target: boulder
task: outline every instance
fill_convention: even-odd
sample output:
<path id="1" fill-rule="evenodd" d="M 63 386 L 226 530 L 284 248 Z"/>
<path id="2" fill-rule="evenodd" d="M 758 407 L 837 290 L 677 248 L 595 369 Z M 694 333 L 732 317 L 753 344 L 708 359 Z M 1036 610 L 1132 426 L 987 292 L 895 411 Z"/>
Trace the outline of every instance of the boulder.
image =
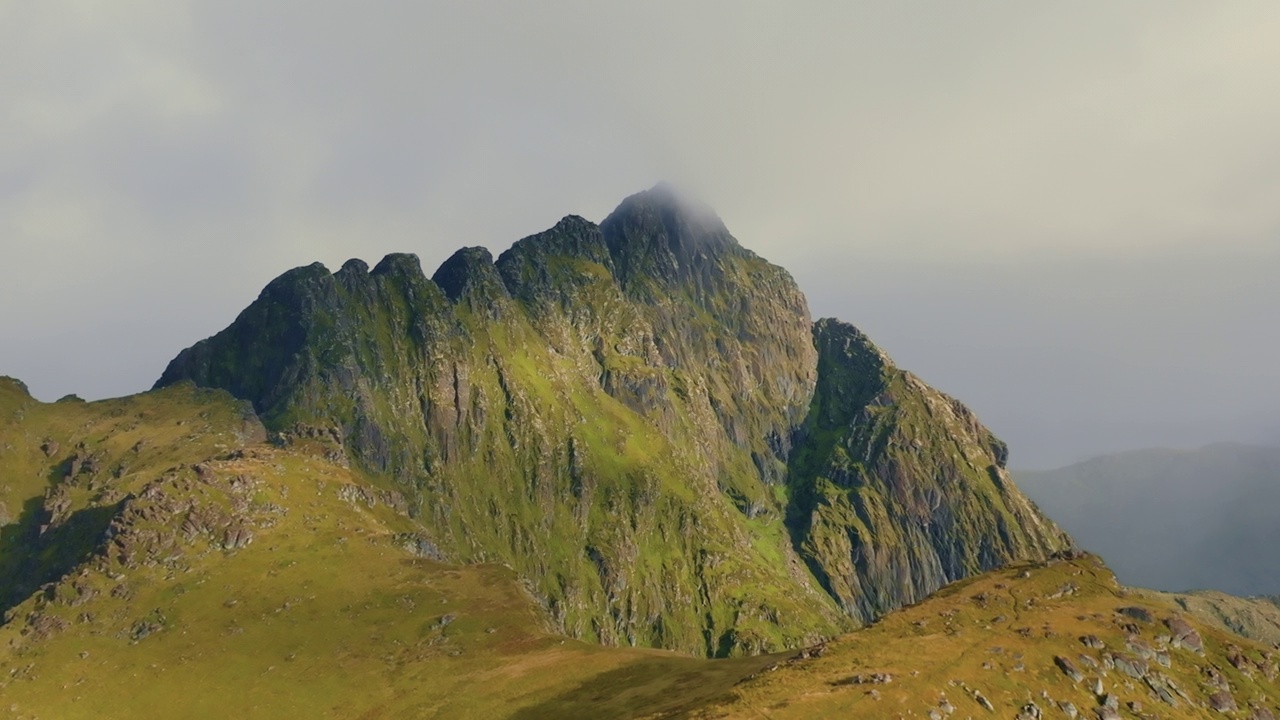
<path id="1" fill-rule="evenodd" d="M 1054 656 L 1054 662 L 1058 668 L 1074 682 L 1078 683 L 1084 681 L 1084 675 L 1068 658 L 1061 656 Z"/>
<path id="2" fill-rule="evenodd" d="M 1098 650 L 1105 649 L 1105 643 L 1095 635 L 1086 635 L 1079 638 L 1079 640 L 1082 644 L 1091 649 Z"/>
<path id="3" fill-rule="evenodd" d="M 1150 611 L 1144 608 L 1135 606 L 1120 607 L 1117 611 L 1120 614 L 1143 623 L 1154 623 L 1154 618 Z"/>
<path id="4" fill-rule="evenodd" d="M 1234 712 L 1238 709 L 1234 698 L 1228 691 L 1218 691 L 1209 696 L 1209 702 L 1210 706 L 1214 711 L 1225 713 Z"/>
<path id="5" fill-rule="evenodd" d="M 1176 647 L 1183 647 L 1202 655 L 1204 652 L 1203 641 L 1199 633 L 1183 618 L 1179 616 L 1172 616 L 1164 621 L 1173 636 L 1172 644 Z"/>

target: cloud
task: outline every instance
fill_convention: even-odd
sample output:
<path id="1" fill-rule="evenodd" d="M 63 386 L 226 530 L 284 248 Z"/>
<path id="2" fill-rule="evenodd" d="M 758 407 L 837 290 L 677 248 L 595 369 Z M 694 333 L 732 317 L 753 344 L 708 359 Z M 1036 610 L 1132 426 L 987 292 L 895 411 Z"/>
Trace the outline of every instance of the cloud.
<path id="1" fill-rule="evenodd" d="M 1067 6 L 1000 2 L 906 3 L 402 3 L 149 1 L 21 3 L 0 2 L 0 242 L 7 267 L 22 268 L 0 286 L 0 334 L 25 340 L 0 346 L 0 372 L 22 375 L 42 398 L 73 391 L 96 397 L 143 389 L 175 351 L 225 325 L 271 277 L 294 265 L 412 250 L 431 268 L 460 245 L 484 244 L 496 251 L 572 212 L 599 220 L 625 195 L 668 178 L 715 207 L 743 243 L 797 272 L 820 310 L 881 331 L 891 352 L 932 368 L 937 347 L 910 338 L 951 337 L 958 322 L 990 357 L 1026 357 L 1039 374 L 1057 354 L 1064 367 L 1125 368 L 1127 361 L 1152 394 L 1130 400 L 1138 419 L 1152 396 L 1176 394 L 1197 373 L 1226 361 L 1240 382 L 1213 380 L 1232 398 L 1275 357 L 1274 333 L 1213 322 L 1215 355 L 1167 353 L 1176 344 L 1165 335 L 1181 314 L 1256 317 L 1252 303 L 1276 303 L 1265 286 L 1243 295 L 1233 276 L 1270 263 L 1280 225 L 1280 97 L 1269 90 L 1280 63 L 1280 7 L 1264 2 L 1211 4 L 1183 1 Z M 1022 398 L 1034 388 L 1051 415 L 1085 425 L 1091 400 L 1041 377 L 1010 396 L 1007 372 L 984 372 L 978 357 L 958 389 L 987 415 L 1031 423 Z M 964 273 L 992 292 L 941 297 L 931 289 Z M 1032 332 L 1039 318 L 1083 329 L 1079 344 Z M 1133 315 L 1122 340 L 1088 331 L 1088 323 Z M 1207 247 L 1213 278 L 1180 256 Z M 1060 433 L 1044 428 L 1030 441 L 1048 447 Z M 1137 270 L 1147 261 L 1167 264 L 1158 274 Z M 1076 286 L 1088 299 L 1059 297 Z M 1165 299 L 1141 312 L 1145 296 Z M 1184 296 L 1185 282 L 1206 287 Z"/>

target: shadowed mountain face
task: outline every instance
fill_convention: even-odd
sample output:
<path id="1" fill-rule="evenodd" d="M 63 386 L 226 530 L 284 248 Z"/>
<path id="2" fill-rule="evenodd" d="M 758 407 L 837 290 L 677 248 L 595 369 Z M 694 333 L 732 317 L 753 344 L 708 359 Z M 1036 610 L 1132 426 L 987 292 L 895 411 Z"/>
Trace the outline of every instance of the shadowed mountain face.
<path id="1" fill-rule="evenodd" d="M 1218 443 L 1195 451 L 1152 449 L 1105 456 L 1053 471 L 1017 473 L 1018 482 L 1043 510 L 1070 531 L 1084 547 L 1104 555 L 1124 583 L 1172 591 L 1211 589 L 1239 595 L 1275 595 L 1280 591 L 1280 522 L 1280 448 Z"/>
<path id="2" fill-rule="evenodd" d="M 229 328 L 178 355 L 157 386 L 189 380 L 250 401 L 271 431 L 333 438 L 334 454 L 401 495 L 430 545 L 452 560 L 506 562 L 527 580 L 560 629 L 573 636 L 613 644 L 649 645 L 716 655 L 750 653 L 803 644 L 921 598 L 948 582 L 1018 559 L 1044 557 L 1070 543 L 1021 496 L 1004 471 L 1005 448 L 963 406 L 898 369 L 855 328 L 836 321 L 810 322 L 806 302 L 788 273 L 741 247 L 714 214 L 661 186 L 626 199 L 600 226 L 572 216 L 493 259 L 483 247 L 460 250 L 427 279 L 413 255 L 389 255 L 372 270 L 355 259 L 334 274 L 318 264 L 290 271 L 271 283 Z"/>

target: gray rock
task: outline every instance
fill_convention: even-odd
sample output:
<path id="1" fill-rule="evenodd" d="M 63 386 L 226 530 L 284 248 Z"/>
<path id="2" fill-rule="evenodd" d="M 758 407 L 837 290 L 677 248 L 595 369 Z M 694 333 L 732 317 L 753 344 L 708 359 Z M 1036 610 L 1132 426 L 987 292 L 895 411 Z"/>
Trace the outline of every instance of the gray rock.
<path id="1" fill-rule="evenodd" d="M 1203 656 L 1204 651 L 1202 638 L 1198 632 L 1184 619 L 1178 616 L 1174 616 L 1164 621 L 1173 635 L 1172 646 L 1177 647 L 1184 647 Z"/>
<path id="2" fill-rule="evenodd" d="M 403 533 L 396 536 L 396 543 L 401 547 L 417 557 L 438 561 L 445 561 L 445 556 L 438 546 L 422 533 Z"/>
<path id="3" fill-rule="evenodd" d="M 1090 649 L 1099 650 L 1105 649 L 1105 643 L 1095 635 L 1086 635 L 1079 638 L 1081 643 Z"/>
<path id="4" fill-rule="evenodd" d="M 1116 670 L 1130 677 L 1137 679 L 1141 679 L 1148 673 L 1148 667 L 1146 663 L 1139 659 L 1131 656 L 1121 655 L 1113 655 L 1113 662 Z"/>
<path id="5" fill-rule="evenodd" d="M 1178 702 L 1164 677 L 1156 673 L 1152 673 L 1144 677 L 1144 681 L 1153 693 L 1163 702 L 1173 707 L 1178 707 Z"/>
<path id="6" fill-rule="evenodd" d="M 1210 695 L 1209 700 L 1210 707 L 1214 710 L 1223 713 L 1234 712 L 1238 709 L 1234 697 L 1228 691 L 1222 690 Z"/>
<path id="7" fill-rule="evenodd" d="M 1016 720 L 1040 720 L 1042 713 L 1040 708 L 1033 702 L 1028 702 L 1022 706 Z"/>
<path id="8" fill-rule="evenodd" d="M 253 541 L 253 533 L 243 526 L 234 526 L 227 529 L 224 535 L 223 542 L 223 548 L 229 550 L 239 549 L 248 545 Z"/>
<path id="9" fill-rule="evenodd" d="M 1144 608 L 1132 606 L 1118 608 L 1117 612 L 1125 616 L 1144 623 L 1152 623 L 1155 621 L 1150 611 Z"/>
<path id="10" fill-rule="evenodd" d="M 866 684 L 870 685 L 885 684 L 892 682 L 893 676 L 887 673 L 870 673 L 866 674 L 860 674 L 851 676 L 837 683 L 843 685 L 862 685 Z"/>
<path id="11" fill-rule="evenodd" d="M 1256 667 L 1252 660 L 1251 660 L 1240 651 L 1238 647 L 1233 646 L 1229 648 L 1228 662 L 1239 671 L 1247 676 L 1251 676 Z"/>
<path id="12" fill-rule="evenodd" d="M 1054 656 L 1054 662 L 1058 668 L 1074 682 L 1078 683 L 1084 680 L 1084 675 L 1069 659 L 1062 656 Z"/>
<path id="13" fill-rule="evenodd" d="M 1206 681 L 1210 686 L 1220 690 L 1229 691 L 1230 686 L 1226 678 L 1214 667 L 1205 667 L 1204 672 L 1206 677 Z"/>
<path id="14" fill-rule="evenodd" d="M 1155 649 L 1149 644 L 1141 638 L 1134 636 L 1129 636 L 1126 642 L 1127 648 L 1135 655 L 1143 660 L 1149 661 L 1154 660 L 1155 654 Z"/>

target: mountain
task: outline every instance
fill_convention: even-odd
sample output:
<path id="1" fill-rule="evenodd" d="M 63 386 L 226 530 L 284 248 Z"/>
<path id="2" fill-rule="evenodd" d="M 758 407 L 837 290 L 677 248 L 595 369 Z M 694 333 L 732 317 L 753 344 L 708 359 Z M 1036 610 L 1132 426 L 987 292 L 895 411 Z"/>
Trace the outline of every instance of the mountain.
<path id="1" fill-rule="evenodd" d="M 390 255 L 373 267 L 354 259 L 333 273 L 317 263 L 274 279 L 228 328 L 177 355 L 151 391 L 113 400 L 38 402 L 17 379 L 0 378 L 0 703 L 14 717 L 666 717 L 737 711 L 738 693 L 777 668 L 799 669 L 857 626 L 873 636 L 897 611 L 954 613 L 956 588 L 1072 573 L 1110 582 L 1010 481 L 1006 448 L 964 406 L 901 369 L 855 327 L 829 318 L 812 323 L 803 296 L 787 273 L 740 246 L 715 214 L 661 186 L 628 198 L 599 226 L 573 215 L 494 258 L 483 248 L 462 248 L 428 278 L 413 255 Z M 995 620 L 975 642 L 1022 636 Z M 1240 638 L 1264 675 L 1268 662 Z M 1011 593 L 1013 618 L 1028 612 Z M 1103 606 L 1088 605 L 1108 632 Z"/>
<path id="2" fill-rule="evenodd" d="M 247 399 L 270 432 L 329 436 L 335 456 L 398 498 L 438 556 L 457 563 L 503 562 L 527 580 L 560 632 L 599 643 L 658 647 L 709 655 L 755 654 L 810 643 L 920 600 L 947 583 L 1015 560 L 1044 558 L 1071 542 L 1021 495 L 1004 470 L 1006 449 L 963 405 L 901 371 L 857 329 L 835 320 L 811 322 L 805 300 L 789 274 L 740 246 L 713 212 L 661 186 L 628 198 L 599 225 L 571 215 L 546 231 L 519 241 L 495 260 L 484 248 L 463 248 L 427 279 L 414 255 L 389 255 L 373 268 L 353 259 L 333 274 L 318 263 L 282 274 L 225 330 L 177 355 L 156 388 L 190 382 Z"/>
<path id="3" fill-rule="evenodd" d="M 1104 555 L 1125 583 L 1164 590 L 1213 589 L 1236 595 L 1280 595 L 1280 536 L 1280 448 L 1217 443 L 1194 451 L 1161 449 L 1141 450 L 1101 457 L 1053 471 L 1016 473 L 1017 483 L 1045 512 L 1063 525 L 1084 547 Z"/>
<path id="4" fill-rule="evenodd" d="M 1100 717 L 1110 701 L 1127 717 L 1218 718 L 1210 707 L 1237 707 L 1226 716 L 1264 720 L 1280 710 L 1277 654 L 1267 646 L 1232 635 L 1170 598 L 1125 590 L 1096 557 L 1073 555 L 1044 562 L 1016 563 L 953 583 L 912 606 L 887 613 L 872 625 L 818 644 L 773 654 L 710 660 L 664 650 L 608 647 L 564 637 L 550 625 L 551 615 L 511 567 L 442 563 L 400 494 L 345 463 L 332 432 L 313 429 L 271 436 L 246 401 L 187 383 L 112 401 L 40 403 L 17 381 L 0 378 L 0 497 L 8 513 L 0 535 L 0 588 L 6 589 L 0 633 L 0 699 L 14 718 L 254 717 L 640 718 L 985 716 L 1054 717 L 1069 710 Z"/>

